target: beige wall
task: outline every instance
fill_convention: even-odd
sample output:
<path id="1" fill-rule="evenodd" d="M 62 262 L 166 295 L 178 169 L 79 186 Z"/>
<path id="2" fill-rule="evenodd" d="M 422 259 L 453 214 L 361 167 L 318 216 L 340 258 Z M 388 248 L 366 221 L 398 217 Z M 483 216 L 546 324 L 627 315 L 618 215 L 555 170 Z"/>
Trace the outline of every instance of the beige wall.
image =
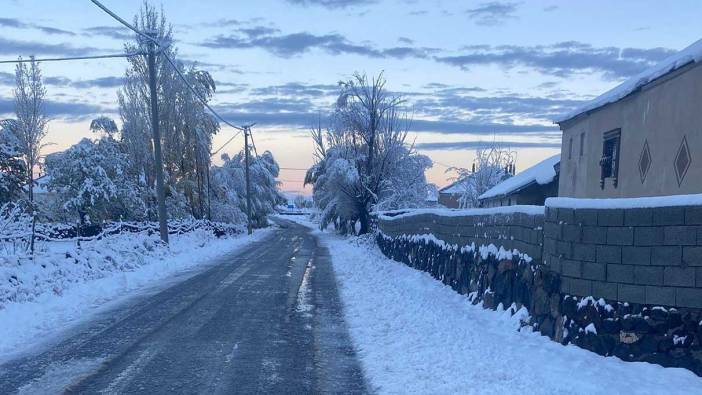
<path id="1" fill-rule="evenodd" d="M 695 64 L 677 71 L 646 87 L 641 91 L 613 104 L 604 107 L 592 113 L 561 124 L 563 132 L 559 190 L 559 196 L 576 197 L 631 197 L 702 193 L 702 68 Z M 600 171 L 599 160 L 602 154 L 603 133 L 621 127 L 621 140 L 618 187 L 614 188 L 610 179 L 606 180 L 604 191 L 600 187 Z M 682 182 L 679 186 L 674 167 L 674 159 L 685 135 L 692 161 Z M 641 181 L 638 163 L 646 139 L 650 148 L 651 165 L 645 181 Z M 580 156 L 580 133 L 585 133 L 582 156 Z M 570 138 L 573 139 L 572 156 L 569 160 Z"/>

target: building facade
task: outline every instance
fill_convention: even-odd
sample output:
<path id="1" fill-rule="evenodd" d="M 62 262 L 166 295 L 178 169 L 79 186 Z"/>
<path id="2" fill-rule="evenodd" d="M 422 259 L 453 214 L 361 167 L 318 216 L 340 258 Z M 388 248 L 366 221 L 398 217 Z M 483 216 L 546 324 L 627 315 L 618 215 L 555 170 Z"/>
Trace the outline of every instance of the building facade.
<path id="1" fill-rule="evenodd" d="M 702 193 L 702 70 L 696 56 L 702 53 L 702 45 L 699 41 L 673 59 L 670 65 L 663 64 L 636 77 L 593 101 L 583 112 L 572 114 L 557 122 L 563 132 L 560 170 L 559 195 L 565 197 L 588 198 L 613 198 L 655 196 Z M 691 59 L 685 63 L 686 56 Z"/>

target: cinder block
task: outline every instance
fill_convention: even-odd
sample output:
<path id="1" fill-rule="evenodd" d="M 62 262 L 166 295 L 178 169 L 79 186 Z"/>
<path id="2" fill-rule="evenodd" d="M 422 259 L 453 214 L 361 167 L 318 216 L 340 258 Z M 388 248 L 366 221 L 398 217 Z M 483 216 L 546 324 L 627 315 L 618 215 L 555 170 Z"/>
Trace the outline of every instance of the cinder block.
<path id="1" fill-rule="evenodd" d="M 689 266 L 702 266 L 702 247 L 683 247 L 683 255 L 682 260 L 685 264 Z"/>
<path id="2" fill-rule="evenodd" d="M 582 238 L 582 226 L 575 224 L 566 224 L 562 226 L 562 239 L 566 241 L 575 242 L 581 242 Z"/>
<path id="3" fill-rule="evenodd" d="M 634 269 L 634 284 L 651 285 L 663 285 L 664 281 L 664 267 L 656 266 L 632 266 Z"/>
<path id="4" fill-rule="evenodd" d="M 582 278 L 591 280 L 604 281 L 606 280 L 606 268 L 605 264 L 596 263 L 592 262 L 582 262 Z"/>
<path id="5" fill-rule="evenodd" d="M 618 300 L 618 286 L 616 283 L 612 283 L 597 281 L 592 281 L 592 293 L 594 297 L 600 298 L 604 298 L 608 300 Z"/>
<path id="6" fill-rule="evenodd" d="M 617 246 L 603 245 L 597 245 L 596 248 L 596 258 L 597 262 L 602 263 L 622 263 L 622 247 Z M 588 246 L 589 250 L 593 248 L 593 246 Z"/>
<path id="7" fill-rule="evenodd" d="M 635 208 L 633 209 L 626 209 L 624 213 L 624 226 L 649 226 L 653 224 L 653 210 L 649 208 Z"/>
<path id="8" fill-rule="evenodd" d="M 572 243 L 561 241 L 557 241 L 557 253 L 570 258 L 573 256 L 572 251 Z"/>
<path id="9" fill-rule="evenodd" d="M 580 225 L 596 226 L 598 219 L 597 214 L 597 210 L 593 209 L 575 209 L 574 216 L 574 222 Z"/>
<path id="10" fill-rule="evenodd" d="M 556 208 L 548 207 L 548 205 L 545 209 L 545 221 L 548 222 L 553 222 L 557 221 L 557 210 Z"/>
<path id="11" fill-rule="evenodd" d="M 588 245 L 584 244 L 574 243 L 573 246 L 573 258 L 579 260 L 592 262 L 599 261 L 598 256 L 598 250 L 595 249 L 593 245 Z M 601 245 L 597 247 L 602 247 Z"/>
<path id="12" fill-rule="evenodd" d="M 634 232 L 632 227 L 607 227 L 607 243 L 614 245 L 633 245 L 633 236 Z"/>
<path id="13" fill-rule="evenodd" d="M 676 307 L 702 308 L 702 289 L 692 288 L 676 288 Z"/>
<path id="14" fill-rule="evenodd" d="M 664 245 L 696 245 L 696 232 L 697 228 L 693 226 L 667 226 L 663 228 L 664 230 Z"/>
<path id="15" fill-rule="evenodd" d="M 624 210 L 620 209 L 599 209 L 597 213 L 598 218 L 597 223 L 600 226 L 624 226 Z"/>
<path id="16" fill-rule="evenodd" d="M 560 239 L 561 238 L 561 234 L 562 226 L 556 223 L 552 222 L 546 222 L 544 225 L 544 236 L 547 237 L 556 239 Z"/>
<path id="17" fill-rule="evenodd" d="M 564 276 L 560 276 L 560 292 L 563 293 L 570 293 L 570 287 L 572 279 L 568 277 Z"/>
<path id="18" fill-rule="evenodd" d="M 574 223 L 574 209 L 568 208 L 558 208 L 558 216 L 557 220 L 566 223 Z"/>
<path id="19" fill-rule="evenodd" d="M 695 287 L 695 268 L 691 267 L 665 267 L 664 272 L 664 282 L 663 282 L 665 286 L 688 287 Z"/>
<path id="20" fill-rule="evenodd" d="M 688 225 L 702 225 L 702 206 L 689 206 L 685 208 L 685 223 Z"/>
<path id="21" fill-rule="evenodd" d="M 611 264 L 607 264 L 607 281 L 618 283 L 634 283 L 634 270 L 635 266 L 629 265 Z"/>
<path id="22" fill-rule="evenodd" d="M 582 262 L 568 259 L 564 259 L 560 261 L 561 269 L 561 273 L 566 276 L 578 278 L 582 277 Z"/>
<path id="23" fill-rule="evenodd" d="M 638 246 L 656 246 L 665 244 L 664 243 L 665 238 L 664 227 L 634 227 L 634 244 Z"/>
<path id="24" fill-rule="evenodd" d="M 651 247 L 628 246 L 624 246 L 622 249 L 622 263 L 632 265 L 650 265 L 651 261 Z"/>
<path id="25" fill-rule="evenodd" d="M 544 253 L 552 254 L 556 255 L 556 240 L 551 238 L 545 238 L 543 244 L 544 242 Z"/>
<path id="26" fill-rule="evenodd" d="M 588 244 L 606 244 L 607 236 L 606 228 L 603 228 L 595 226 L 582 226 L 582 242 Z"/>
<path id="27" fill-rule="evenodd" d="M 647 304 L 656 305 L 675 306 L 676 302 L 676 295 L 675 288 L 671 287 L 647 286 L 645 288 L 645 299 Z"/>
<path id="28" fill-rule="evenodd" d="M 575 295 L 584 297 L 592 295 L 592 281 L 588 280 L 580 279 L 571 279 L 570 289 L 570 293 Z"/>
<path id="29" fill-rule="evenodd" d="M 701 288 L 702 288 L 702 267 L 698 267 L 697 269 L 696 267 L 696 287 Z"/>
<path id="30" fill-rule="evenodd" d="M 618 298 L 620 301 L 634 303 L 645 303 L 645 287 L 641 285 L 618 284 Z"/>
<path id="31" fill-rule="evenodd" d="M 682 254 L 683 248 L 679 246 L 658 246 L 651 249 L 651 265 L 664 266 L 677 266 L 681 265 L 682 261 Z"/>
<path id="32" fill-rule="evenodd" d="M 658 207 L 653 209 L 653 225 L 685 225 L 685 211 L 684 207 Z"/>

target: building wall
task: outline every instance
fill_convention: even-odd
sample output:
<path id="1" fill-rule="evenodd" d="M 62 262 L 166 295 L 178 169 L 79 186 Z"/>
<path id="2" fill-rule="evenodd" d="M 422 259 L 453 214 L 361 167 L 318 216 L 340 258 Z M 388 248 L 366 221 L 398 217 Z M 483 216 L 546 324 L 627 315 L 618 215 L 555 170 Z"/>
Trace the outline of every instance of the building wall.
<path id="1" fill-rule="evenodd" d="M 561 124 L 563 132 L 560 172 L 559 195 L 567 197 L 594 198 L 654 196 L 702 193 L 702 119 L 700 104 L 702 100 L 702 68 L 693 63 L 653 83 L 627 98 Z M 604 133 L 621 128 L 621 140 L 618 185 L 616 189 L 608 178 L 603 191 L 600 187 L 600 170 L 599 161 L 602 155 Z M 675 169 L 676 155 L 685 139 L 689 148 L 691 164 L 679 184 Z M 644 178 L 640 175 L 639 164 L 646 143 L 650 153 L 650 167 Z M 581 145 L 581 133 L 584 137 Z"/>
<path id="2" fill-rule="evenodd" d="M 438 203 L 448 208 L 459 208 L 459 200 L 458 202 L 459 195 L 455 194 L 451 194 L 443 193 L 440 192 L 438 198 Z"/>

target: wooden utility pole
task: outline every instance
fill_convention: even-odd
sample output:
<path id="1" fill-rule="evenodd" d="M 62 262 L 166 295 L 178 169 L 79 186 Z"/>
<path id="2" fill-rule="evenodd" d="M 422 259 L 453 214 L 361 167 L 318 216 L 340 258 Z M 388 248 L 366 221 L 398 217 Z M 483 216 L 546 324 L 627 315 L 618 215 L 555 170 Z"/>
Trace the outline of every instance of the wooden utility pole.
<path id="1" fill-rule="evenodd" d="M 148 52 L 147 56 L 148 60 L 151 113 L 154 155 L 158 210 L 160 237 L 163 242 L 168 243 L 168 230 L 166 209 L 163 168 L 161 146 L 159 126 L 158 99 L 157 94 L 156 76 L 155 55 L 155 44 L 151 40 L 148 45 Z M 152 31 L 146 33 L 155 40 L 157 39 L 157 33 Z"/>
<path id="2" fill-rule="evenodd" d="M 252 234 L 251 209 L 250 181 L 249 168 L 249 150 L 248 139 L 250 131 L 250 126 L 245 126 L 243 131 L 245 139 L 245 167 L 246 189 L 246 199 L 247 219 L 247 223 L 248 235 Z"/>

